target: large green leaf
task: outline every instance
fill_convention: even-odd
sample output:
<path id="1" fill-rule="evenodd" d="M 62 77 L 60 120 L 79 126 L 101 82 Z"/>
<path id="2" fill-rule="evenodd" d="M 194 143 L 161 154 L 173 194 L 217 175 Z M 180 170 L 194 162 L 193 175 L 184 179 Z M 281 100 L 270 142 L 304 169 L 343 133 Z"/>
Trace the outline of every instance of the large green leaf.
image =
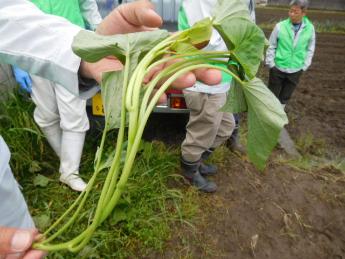
<path id="1" fill-rule="evenodd" d="M 245 1 L 241 0 L 230 0 L 232 1 L 226 0 L 218 0 L 218 3 L 214 9 L 212 13 L 214 19 L 213 23 L 215 24 L 219 24 L 223 23 L 223 20 L 229 17 L 242 17 L 251 20 L 250 14 L 249 14 L 247 5 L 246 5 Z"/>
<path id="2" fill-rule="evenodd" d="M 123 90 L 123 83 L 124 71 L 116 71 L 112 72 L 108 72 L 103 74 L 102 81 L 102 98 L 104 107 L 105 117 L 106 122 L 108 126 L 106 127 L 110 130 L 115 128 L 119 128 L 121 123 L 121 110 Z"/>
<path id="3" fill-rule="evenodd" d="M 260 79 L 254 77 L 254 79 L 244 84 L 242 88 L 246 98 L 248 106 L 248 135 L 247 148 L 250 161 L 254 163 L 257 168 L 264 169 L 266 161 L 277 143 L 279 135 L 284 125 L 288 123 L 288 119 L 279 101 L 275 96 L 265 85 Z"/>
<path id="4" fill-rule="evenodd" d="M 124 64 L 126 53 L 132 54 L 136 52 L 140 53 L 149 51 L 161 41 L 169 36 L 169 33 L 165 30 L 158 30 L 125 34 L 121 34 L 110 36 L 99 35 L 93 32 L 82 30 L 75 37 L 72 46 L 74 52 L 84 60 L 90 62 L 95 62 L 107 56 L 115 56 Z"/>
<path id="5" fill-rule="evenodd" d="M 233 79 L 231 87 L 229 93 L 227 97 L 227 100 L 225 104 L 221 109 L 222 112 L 238 113 L 242 112 L 246 112 L 248 109 L 247 103 L 242 87 L 237 81 Z"/>
<path id="6" fill-rule="evenodd" d="M 254 78 L 258 70 L 261 61 L 263 56 L 265 44 L 265 36 L 261 29 L 249 20 L 245 18 L 239 17 L 227 17 L 218 24 L 215 23 L 214 26 L 220 34 L 225 42 L 229 50 L 231 50 L 231 58 L 239 63 L 244 70 L 246 74 L 250 79 Z"/>

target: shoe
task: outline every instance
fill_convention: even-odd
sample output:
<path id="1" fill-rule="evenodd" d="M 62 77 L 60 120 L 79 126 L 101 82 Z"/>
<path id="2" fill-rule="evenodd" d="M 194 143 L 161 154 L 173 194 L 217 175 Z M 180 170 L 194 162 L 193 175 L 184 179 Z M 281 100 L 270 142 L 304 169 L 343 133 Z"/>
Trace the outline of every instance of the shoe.
<path id="1" fill-rule="evenodd" d="M 61 174 L 60 177 L 60 182 L 61 182 L 67 185 L 72 189 L 76 191 L 81 192 L 85 190 L 87 185 L 80 177 L 79 174 L 79 172 L 77 172 L 73 174 Z"/>
<path id="2" fill-rule="evenodd" d="M 235 129 L 229 139 L 227 140 L 226 145 L 228 147 L 231 152 L 237 153 L 240 155 L 244 155 L 246 154 L 246 150 L 244 146 L 240 143 L 238 131 L 238 129 Z"/>
<path id="3" fill-rule="evenodd" d="M 217 166 L 210 164 L 205 164 L 204 161 L 208 159 L 208 158 L 212 153 L 215 150 L 211 148 L 205 151 L 204 152 L 201 157 L 201 163 L 200 161 L 199 171 L 202 176 L 208 176 L 215 175 L 217 172 Z"/>
<path id="4" fill-rule="evenodd" d="M 217 166 L 210 164 L 204 164 L 202 161 L 200 164 L 199 171 L 202 176 L 211 176 L 216 174 L 217 172 Z"/>
<path id="5" fill-rule="evenodd" d="M 62 131 L 58 122 L 56 124 L 46 127 L 42 127 L 41 129 L 47 140 L 50 145 L 58 157 L 60 157 L 61 150 L 62 136 Z"/>
<path id="6" fill-rule="evenodd" d="M 193 162 L 189 162 L 181 158 L 181 164 L 182 174 L 190 183 L 190 184 L 194 186 L 200 191 L 208 193 L 212 193 L 216 191 L 217 189 L 217 185 L 213 182 L 206 179 L 200 174 L 199 169 L 200 165 L 200 161 Z"/>
<path id="7" fill-rule="evenodd" d="M 63 131 L 62 137 L 62 141 L 60 159 L 60 168 L 59 170 L 61 175 L 60 177 L 60 181 L 66 184 L 76 191 L 83 191 L 86 187 L 86 183 L 80 178 L 79 173 L 79 168 L 84 142 L 85 137 L 85 133 Z"/>

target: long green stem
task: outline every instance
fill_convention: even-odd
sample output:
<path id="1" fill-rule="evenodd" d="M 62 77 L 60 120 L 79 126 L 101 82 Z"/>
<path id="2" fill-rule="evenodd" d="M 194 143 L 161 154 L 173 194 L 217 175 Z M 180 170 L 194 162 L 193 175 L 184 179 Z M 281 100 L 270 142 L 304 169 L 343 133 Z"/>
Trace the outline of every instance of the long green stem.
<path id="1" fill-rule="evenodd" d="M 71 218 L 66 222 L 62 228 L 61 228 L 55 233 L 48 238 L 42 241 L 41 243 L 47 243 L 53 240 L 58 236 L 62 234 L 68 227 L 74 223 L 80 211 L 83 207 L 85 203 L 89 193 L 91 190 L 97 177 L 101 160 L 103 153 L 104 146 L 107 133 L 107 124 L 105 124 L 105 127 L 103 132 L 100 146 L 99 150 L 98 159 L 96 164 L 95 171 L 92 177 L 89 181 L 85 191 L 81 193 L 74 203 L 70 206 L 66 212 L 57 220 L 54 223 L 43 235 L 45 236 L 55 228 L 56 226 L 60 224 L 63 219 L 75 208 L 78 203 L 79 205 L 77 209 Z M 82 201 L 79 204 L 79 200 L 83 197 Z"/>

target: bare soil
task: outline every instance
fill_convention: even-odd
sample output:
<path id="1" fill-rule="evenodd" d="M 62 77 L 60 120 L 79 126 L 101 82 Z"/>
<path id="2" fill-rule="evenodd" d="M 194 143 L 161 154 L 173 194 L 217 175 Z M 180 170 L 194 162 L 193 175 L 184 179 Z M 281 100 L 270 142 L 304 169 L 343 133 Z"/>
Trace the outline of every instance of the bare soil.
<path id="1" fill-rule="evenodd" d="M 200 210 L 195 214 L 194 227 L 174 225 L 174 233 L 167 243 L 164 253 L 148 256 L 152 258 L 268 258 L 338 259 L 345 258 L 345 174 L 332 166 L 325 165 L 313 170 L 301 170 L 288 163 L 277 162 L 282 152 L 277 149 L 265 172 L 257 172 L 246 160 L 231 153 L 218 165 L 219 169 L 218 175 L 212 179 L 218 184 L 219 189 L 214 195 L 199 194 Z M 309 150 L 303 150 L 310 155 L 321 155 L 332 159 L 337 155 L 345 158 L 345 35 L 333 34 L 318 34 L 316 51 L 312 66 L 303 76 L 287 108 L 290 121 L 288 130 L 294 140 L 302 140 L 309 135 L 314 137 L 313 142 L 319 143 L 311 145 Z M 263 14 L 259 9 L 257 17 L 284 17 L 286 12 L 266 9 Z M 260 76 L 267 80 L 267 70 L 263 67 Z M 333 19 L 331 15 L 320 14 L 321 19 Z M 319 16 L 314 14 L 314 19 Z M 324 151 L 320 151 L 321 146 Z"/>

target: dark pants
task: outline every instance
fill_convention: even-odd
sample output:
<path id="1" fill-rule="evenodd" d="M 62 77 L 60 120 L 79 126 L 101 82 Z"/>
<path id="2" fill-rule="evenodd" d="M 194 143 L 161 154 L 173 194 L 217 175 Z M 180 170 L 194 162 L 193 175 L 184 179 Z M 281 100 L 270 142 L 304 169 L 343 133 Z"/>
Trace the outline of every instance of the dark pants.
<path id="1" fill-rule="evenodd" d="M 290 98 L 298 83 L 301 75 L 303 71 L 301 70 L 297 72 L 293 73 L 288 73 L 282 72 L 276 68 L 274 67 L 270 69 L 269 73 L 269 77 L 268 88 L 272 91 L 282 104 L 286 104 Z"/>

